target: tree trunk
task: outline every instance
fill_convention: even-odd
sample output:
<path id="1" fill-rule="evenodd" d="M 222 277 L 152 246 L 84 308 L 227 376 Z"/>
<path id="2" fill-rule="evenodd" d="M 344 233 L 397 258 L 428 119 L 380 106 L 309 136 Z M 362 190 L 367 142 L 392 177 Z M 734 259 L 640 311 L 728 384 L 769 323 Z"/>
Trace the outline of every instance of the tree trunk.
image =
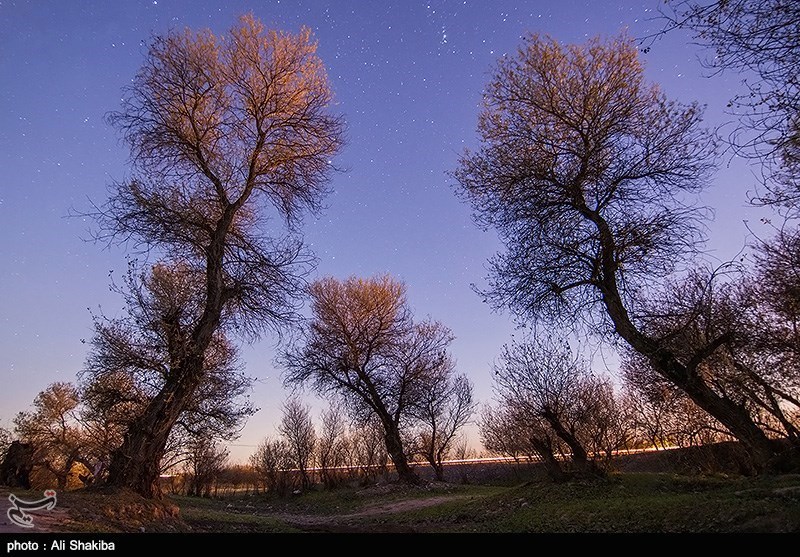
<path id="1" fill-rule="evenodd" d="M 441 462 L 437 460 L 433 454 L 428 454 L 426 458 L 433 469 L 435 478 L 438 481 L 444 481 L 444 467 Z"/>
<path id="2" fill-rule="evenodd" d="M 160 465 L 170 433 L 179 416 L 193 395 L 198 382 L 195 378 L 203 367 L 200 363 L 197 371 L 186 368 L 180 368 L 173 371 L 171 376 L 162 389 L 147 406 L 142 414 L 131 423 L 125 434 L 123 443 L 112 455 L 106 485 L 130 489 L 146 498 L 160 499 L 162 495 L 160 484 Z"/>
<path id="3" fill-rule="evenodd" d="M 764 432 L 753 420 L 747 409 L 728 398 L 721 397 L 707 385 L 695 370 L 688 370 L 683 366 L 678 371 L 678 377 L 673 379 L 674 373 L 670 373 L 670 367 L 665 365 L 662 375 L 672 379 L 675 384 L 686 392 L 695 403 L 724 425 L 741 444 L 748 454 L 752 462 L 752 469 L 744 472 L 756 474 L 770 470 L 772 462 L 779 455 L 773 443 Z"/>
<path id="4" fill-rule="evenodd" d="M 596 225 L 600 235 L 601 255 L 601 275 L 598 284 L 606 311 L 613 323 L 616 331 L 633 349 L 648 358 L 655 371 L 684 391 L 696 404 L 725 426 L 747 451 L 752 461 L 752 473 L 759 473 L 769 469 L 770 464 L 779 454 L 765 433 L 753 420 L 747 410 L 729 399 L 719 395 L 708 386 L 696 370 L 702 360 L 700 352 L 694 356 L 697 361 L 688 365 L 680 362 L 674 353 L 664 348 L 654 339 L 641 332 L 631 320 L 620 294 L 617 281 L 616 244 L 608 223 L 596 212 L 588 210 L 584 205 L 580 211 Z M 706 346 L 709 356 L 713 351 L 711 346 Z"/>
<path id="5" fill-rule="evenodd" d="M 640 332 L 629 319 L 617 295 L 605 296 L 606 306 L 620 336 L 637 351 L 648 358 L 655 371 L 681 389 L 700 407 L 721 423 L 742 445 L 752 460 L 752 473 L 760 473 L 769 469 L 770 462 L 778 455 L 772 443 L 761 428 L 755 423 L 747 410 L 730 399 L 719 395 L 709 387 L 697 371 L 697 366 L 689 366 L 682 364 L 672 352 L 660 347 L 657 342 Z"/>
<path id="6" fill-rule="evenodd" d="M 546 440 L 535 438 L 530 438 L 529 441 L 534 449 L 542 459 L 546 471 L 549 477 L 556 483 L 562 483 L 568 480 L 568 476 L 562 468 L 558 460 L 555 456 L 549 444 Z"/>
<path id="7" fill-rule="evenodd" d="M 552 412 L 544 411 L 543 416 L 553 429 L 558 437 L 565 442 L 570 449 L 572 461 L 578 474 L 586 476 L 601 476 L 603 475 L 597 467 L 593 463 L 589 461 L 588 454 L 580 442 L 560 421 Z"/>
<path id="8" fill-rule="evenodd" d="M 388 454 L 391 458 L 399 479 L 401 482 L 414 485 L 419 484 L 420 480 L 409 464 L 403 448 L 399 431 L 394 424 L 384 422 L 384 426 L 386 430 L 384 437 Z"/>

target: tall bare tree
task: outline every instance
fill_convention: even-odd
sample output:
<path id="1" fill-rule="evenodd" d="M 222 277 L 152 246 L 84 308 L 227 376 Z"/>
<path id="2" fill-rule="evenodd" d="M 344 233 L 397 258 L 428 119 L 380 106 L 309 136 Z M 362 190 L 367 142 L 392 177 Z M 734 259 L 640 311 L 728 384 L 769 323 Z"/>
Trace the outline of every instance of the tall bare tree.
<path id="1" fill-rule="evenodd" d="M 420 480 L 409 464 L 409 448 L 404 440 L 413 425 L 415 404 L 420 402 L 434 375 L 440 372 L 448 359 L 447 350 L 452 338 L 449 330 L 436 321 L 414 322 L 405 295 L 405 285 L 389 276 L 366 279 L 353 277 L 343 281 L 332 278 L 321 279 L 310 285 L 312 317 L 303 327 L 297 344 L 288 349 L 285 356 L 286 380 L 289 384 L 311 384 L 319 393 L 341 395 L 347 403 L 352 416 L 362 423 L 375 416 L 383 426 L 386 447 L 401 481 L 415 483 Z"/>
<path id="2" fill-rule="evenodd" d="M 527 36 L 516 54 L 500 59 L 487 88 L 479 124 L 482 147 L 476 152 L 465 152 L 455 173 L 459 192 L 473 207 L 479 224 L 497 229 L 507 250 L 491 260 L 491 285 L 482 294 L 495 308 L 508 308 L 522 319 L 538 322 L 585 323 L 591 332 L 622 340 L 647 359 L 658 373 L 683 390 L 698 405 L 724 425 L 750 452 L 754 471 L 764 470 L 776 455 L 776 447 L 743 407 L 709 385 L 699 365 L 725 342 L 725 336 L 713 338 L 689 353 L 677 353 L 642 327 L 642 302 L 657 281 L 682 270 L 682 265 L 693 260 L 702 241 L 703 212 L 694 199 L 703 189 L 714 163 L 714 137 L 700 126 L 701 110 L 697 105 L 684 106 L 668 100 L 656 85 L 646 83 L 634 41 L 623 35 L 605 41 L 595 38 L 582 45 L 562 45 L 549 37 Z"/>
<path id="3" fill-rule="evenodd" d="M 302 489 L 306 489 L 312 485 L 313 481 L 309 474 L 309 470 L 312 466 L 317 441 L 317 437 L 311 417 L 309 406 L 303 404 L 297 396 L 292 396 L 284 402 L 282 410 L 282 419 L 277 429 L 286 443 L 293 462 L 293 467 L 299 471 Z"/>
<path id="4" fill-rule="evenodd" d="M 111 446 L 110 454 L 119 449 L 124 441 L 125 436 L 169 382 L 187 325 L 199 312 L 202 278 L 185 265 L 168 266 L 161 262 L 139 276 L 132 265 L 123 286 L 115 287 L 126 301 L 126 314 L 112 319 L 95 316 L 95 334 L 91 341 L 91 349 L 81 374 L 85 416 L 88 422 L 102 425 L 93 440 L 105 439 L 104 446 Z M 217 331 L 205 352 L 202 373 L 191 397 L 186 400 L 172 427 L 158 463 L 160 473 L 190 457 L 192 440 L 202 437 L 209 441 L 235 439 L 246 419 L 256 411 L 248 398 L 253 379 L 243 373 L 236 349 L 224 331 Z"/>
<path id="5" fill-rule="evenodd" d="M 294 34 L 268 30 L 251 15 L 246 15 L 224 36 L 215 36 L 210 30 L 174 32 L 153 38 L 143 65 L 124 92 L 123 107 L 108 117 L 130 148 L 135 178 L 112 186 L 109 200 L 91 213 L 98 225 L 97 239 L 126 244 L 159 257 L 170 267 L 184 266 L 193 280 L 193 313 L 163 315 L 163 324 L 169 331 L 169 370 L 161 386 L 129 428 L 109 467 L 108 484 L 129 488 L 149 497 L 159 497 L 158 465 L 171 430 L 206 378 L 206 362 L 221 332 L 234 333 L 249 341 L 294 319 L 302 297 L 303 281 L 313 262 L 297 233 L 305 211 L 319 211 L 332 167 L 331 158 L 342 148 L 343 122 L 329 112 L 332 96 L 326 74 L 308 28 Z M 270 220 L 282 221 L 286 226 L 269 226 Z"/>

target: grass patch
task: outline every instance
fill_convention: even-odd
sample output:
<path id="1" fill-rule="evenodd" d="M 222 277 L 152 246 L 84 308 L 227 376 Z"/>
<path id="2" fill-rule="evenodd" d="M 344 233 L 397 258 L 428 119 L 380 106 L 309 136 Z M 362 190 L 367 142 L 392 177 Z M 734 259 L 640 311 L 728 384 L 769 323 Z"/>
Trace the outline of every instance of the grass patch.
<path id="1" fill-rule="evenodd" d="M 601 481 L 558 484 L 537 478 L 511 485 L 450 484 L 440 483 L 411 487 L 392 484 L 342 488 L 331 491 L 314 490 L 282 497 L 259 494 L 204 498 L 171 495 L 158 505 L 130 494 L 81 491 L 59 494 L 59 508 L 70 517 L 55 531 L 74 532 L 288 532 L 338 532 L 501 533 L 800 533 L 800 475 L 748 477 L 686 476 L 664 473 L 624 472 Z"/>

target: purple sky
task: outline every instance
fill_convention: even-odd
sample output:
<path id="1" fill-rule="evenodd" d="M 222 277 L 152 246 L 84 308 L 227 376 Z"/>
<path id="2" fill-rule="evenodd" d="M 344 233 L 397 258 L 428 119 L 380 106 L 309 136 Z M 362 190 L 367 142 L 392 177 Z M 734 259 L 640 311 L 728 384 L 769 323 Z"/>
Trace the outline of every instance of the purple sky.
<path id="1" fill-rule="evenodd" d="M 242 13 L 251 11 L 268 26 L 293 31 L 309 25 L 319 42 L 319 54 L 327 67 L 341 112 L 347 120 L 349 141 L 337 162 L 349 171 L 335 176 L 325 215 L 305 226 L 306 237 L 320 259 L 317 274 L 341 277 L 389 273 L 407 282 L 410 303 L 419 317 L 430 316 L 449 326 L 457 338 L 451 347 L 460 369 L 472 379 L 480 403 L 491 400 L 491 364 L 514 329 L 508 316 L 491 313 L 469 286 L 483 283 L 486 259 L 500 248 L 493 234 L 480 231 L 471 221 L 469 208 L 456 199 L 448 173 L 464 147 L 477 147 L 475 130 L 480 96 L 494 60 L 518 46 L 527 31 L 549 34 L 561 42 L 583 42 L 588 36 L 616 34 L 626 27 L 632 37 L 645 37 L 662 26 L 654 19 L 660 0 L 562 1 L 449 0 L 413 1 L 184 1 L 172 0 L 73 2 L 0 0 L 0 232 L 0 371 L 5 379 L 0 394 L 0 426 L 11 429 L 14 414 L 29 407 L 35 395 L 53 381 L 74 381 L 83 364 L 92 330 L 89 308 L 114 316 L 122 304 L 108 289 L 108 271 L 125 271 L 125 251 L 83 241 L 90 223 L 66 217 L 71 208 L 87 209 L 89 200 L 104 201 L 108 183 L 128 177 L 127 151 L 102 117 L 119 106 L 121 90 L 141 65 L 149 36 L 174 29 L 207 27 L 224 34 Z M 724 106 L 739 84 L 737 76 L 704 77 L 696 48 L 677 32 L 656 44 L 644 57 L 648 78 L 659 83 L 671 98 L 708 104 L 706 121 L 712 125 L 725 121 Z M 756 221 L 763 214 L 747 206 L 745 194 L 755 183 L 751 170 L 740 161 L 724 162 L 705 199 L 717 212 L 710 229 L 710 256 L 726 260 L 741 249 L 748 234 L 742 220 Z M 244 461 L 264 436 L 273 435 L 285 395 L 270 339 L 242 350 L 248 373 L 259 378 L 252 396 L 259 410 L 230 451 L 234 460 Z M 316 413 L 324 404 L 310 397 Z"/>

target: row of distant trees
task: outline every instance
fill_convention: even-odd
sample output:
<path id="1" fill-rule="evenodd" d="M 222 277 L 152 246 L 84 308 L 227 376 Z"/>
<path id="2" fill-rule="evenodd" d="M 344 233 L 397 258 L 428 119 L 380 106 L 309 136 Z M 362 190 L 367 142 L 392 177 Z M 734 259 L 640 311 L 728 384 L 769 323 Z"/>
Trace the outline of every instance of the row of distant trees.
<path id="1" fill-rule="evenodd" d="M 296 489 L 305 490 L 318 484 L 331 489 L 346 481 L 364 482 L 391 475 L 384 428 L 376 416 L 345 415 L 340 406 L 333 405 L 321 415 L 319 429 L 315 425 L 309 408 L 295 395 L 284 402 L 281 421 L 274 435 L 266 437 L 249 459 L 248 467 L 254 488 L 281 493 Z M 0 428 L 0 461 L 4 457 L 13 439 L 32 447 L 30 480 L 35 487 L 57 487 L 61 490 L 84 487 L 104 481 L 113 452 L 121 445 L 124 433 L 135 413 L 111 418 L 106 409 L 98 409 L 94 393 L 60 381 L 51 385 L 36 396 L 31 410 L 21 412 L 15 417 L 13 432 Z M 207 495 L 231 466 L 226 442 L 232 438 L 226 432 L 195 422 L 196 430 L 182 427 L 174 429 L 158 471 L 161 477 L 179 478 L 180 490 L 192 495 Z M 401 430 L 405 459 L 427 462 L 435 479 L 444 480 L 444 463 L 451 458 L 463 459 L 468 453 L 467 443 L 459 431 L 464 422 L 451 423 L 449 430 L 440 422 L 442 434 L 432 434 L 433 427 L 421 420 L 414 422 L 406 421 L 412 426 Z"/>
<path id="2" fill-rule="evenodd" d="M 798 468 L 798 388 L 799 234 L 794 224 L 798 213 L 800 157 L 796 30 L 800 15 L 794 2 L 727 0 L 703 4 L 687 1 L 668 2 L 667 32 L 688 28 L 702 45 L 713 48 L 712 69 L 750 72 L 762 79 L 730 102 L 738 129 L 726 142 L 702 125 L 702 107 L 670 101 L 657 85 L 646 82 L 635 41 L 624 35 L 573 46 L 528 34 L 517 52 L 500 58 L 486 87 L 478 125 L 479 149 L 464 152 L 452 174 L 457 194 L 473 208 L 477 224 L 497 232 L 505 249 L 490 261 L 488 286 L 478 291 L 493 308 L 508 311 L 532 332 L 530 338 L 508 346 L 496 371 L 498 397 L 483 419 L 486 440 L 514 435 L 543 460 L 555 464 L 558 451 L 570 454 L 576 472 L 592 473 L 597 464 L 590 455 L 616 443 L 596 440 L 613 431 L 601 416 L 614 416 L 609 387 L 564 350 L 562 340 L 582 333 L 615 348 L 622 357 L 626 382 L 647 397 L 652 411 L 704 413 L 713 427 L 736 440 L 747 453 L 750 474 Z M 355 423 L 379 422 L 386 451 L 401 481 L 420 481 L 409 462 L 408 430 L 426 430 L 426 457 L 435 467 L 451 437 L 474 408 L 468 381 L 457 373 L 448 349 L 452 334 L 439 321 L 415 319 L 405 301 L 404 286 L 390 277 L 308 280 L 315 264 L 300 235 L 303 216 L 321 211 L 334 159 L 344 145 L 345 122 L 331 111 L 333 95 L 309 29 L 293 34 L 267 30 L 253 16 L 246 16 L 225 36 L 187 30 L 153 38 L 141 69 L 124 91 L 122 107 L 108 117 L 131 151 L 132 179 L 111 185 L 108 200 L 82 213 L 94 219 L 98 241 L 124 245 L 140 256 L 118 289 L 127 306 L 122 318 L 97 317 L 82 381 L 88 406 L 98 405 L 100 425 L 122 436 L 110 454 L 105 483 L 159 498 L 159 476 L 174 438 L 233 434 L 254 409 L 240 396 L 251 384 L 237 357 L 236 341 L 254 342 L 266 334 L 292 332 L 280 352 L 287 385 L 303 385 L 340 400 Z M 712 267 L 703 259 L 704 227 L 711 214 L 700 199 L 719 161 L 721 144 L 754 159 L 764 171 L 754 202 L 772 207 L 783 221 L 769 238 L 756 238 L 742 260 Z M 298 310 L 310 299 L 312 316 L 304 319 Z"/>
<path id="3" fill-rule="evenodd" d="M 614 468 L 617 452 L 647 448 L 694 447 L 733 439 L 724 428 L 675 389 L 643 390 L 630 383 L 620 390 L 609 377 L 593 374 L 587 361 L 566 343 L 552 337 L 530 338 L 507 345 L 495 366 L 496 401 L 484 404 L 477 418 L 479 436 L 487 452 L 480 456 L 507 456 L 518 462 L 541 462 L 552 479 L 559 482 L 577 476 L 603 475 Z M 291 396 L 283 403 L 281 421 L 273 434 L 265 436 L 246 464 L 231 464 L 226 446 L 234 437 L 208 425 L 195 429 L 175 428 L 159 468 L 160 484 L 175 492 L 206 497 L 228 489 L 246 488 L 280 495 L 315 488 L 333 489 L 348 482 L 361 484 L 398 477 L 385 441 L 385 428 L 376 415 L 347 413 L 348 405 L 339 397 L 315 421 L 308 406 L 297 396 Z M 33 447 L 31 482 L 36 487 L 81 488 L 104 480 L 112 452 L 118 448 L 133 413 L 115 416 L 97 406 L 96 392 L 66 383 L 54 383 L 35 397 L 32 409 L 18 413 L 12 432 L 0 428 L 0 460 L 13 439 Z M 430 471 L 422 475 L 441 481 L 470 481 L 461 467 L 456 478 L 447 476 L 447 462 L 478 456 L 465 437 L 459 421 L 451 421 L 446 440 L 436 447 L 431 423 L 407 420 L 400 433 L 405 459 L 417 475 L 421 465 Z"/>

